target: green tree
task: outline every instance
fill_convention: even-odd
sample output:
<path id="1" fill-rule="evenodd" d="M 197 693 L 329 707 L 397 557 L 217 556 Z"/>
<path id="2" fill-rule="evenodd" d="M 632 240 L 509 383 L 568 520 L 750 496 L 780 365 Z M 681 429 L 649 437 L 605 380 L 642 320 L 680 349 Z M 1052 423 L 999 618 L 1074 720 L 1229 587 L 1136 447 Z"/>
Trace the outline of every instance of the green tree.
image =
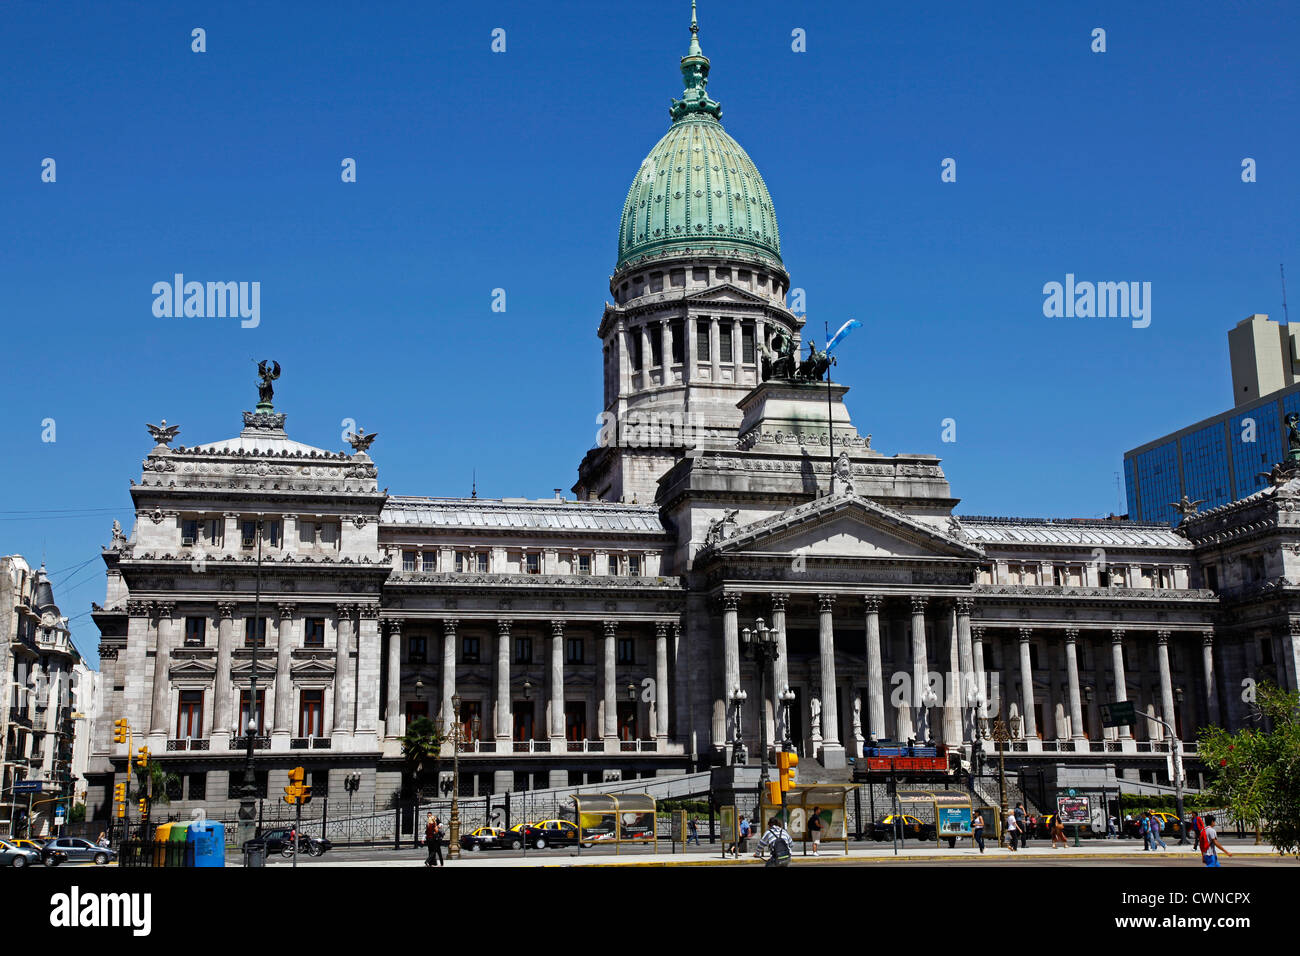
<path id="1" fill-rule="evenodd" d="M 416 717 L 410 721 L 401 742 L 403 755 L 406 766 L 405 776 L 408 793 L 413 797 L 418 796 L 422 785 L 429 775 L 437 772 L 439 755 L 443 742 L 443 738 L 433 721 L 426 717 Z"/>
<path id="2" fill-rule="evenodd" d="M 1265 832 L 1280 854 L 1300 855 L 1300 692 L 1285 692 L 1271 685 L 1261 684 L 1258 688 L 1254 718 L 1262 724 L 1266 720 L 1272 725 L 1271 731 L 1250 727 L 1234 733 L 1215 727 L 1202 730 L 1199 754 L 1215 776 L 1210 789 L 1213 796 L 1241 822 L 1254 828 L 1257 842 Z"/>

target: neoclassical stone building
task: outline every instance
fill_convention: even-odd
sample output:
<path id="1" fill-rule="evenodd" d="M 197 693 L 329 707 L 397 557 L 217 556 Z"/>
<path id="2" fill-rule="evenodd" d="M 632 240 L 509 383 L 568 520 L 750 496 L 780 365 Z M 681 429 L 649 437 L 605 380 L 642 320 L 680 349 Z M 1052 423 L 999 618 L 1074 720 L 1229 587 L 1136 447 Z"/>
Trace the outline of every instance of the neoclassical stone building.
<path id="1" fill-rule="evenodd" d="M 618 258 L 598 331 L 605 361 L 602 441 L 583 458 L 572 498 L 497 500 L 386 495 L 363 436 L 345 453 L 293 442 L 267 392 L 236 438 L 186 448 L 163 429 L 131 487 L 136 522 L 106 549 L 107 600 L 97 608 L 106 701 L 95 749 L 101 816 L 126 753 L 109 741 L 112 718 L 125 715 L 184 781 L 174 807 L 198 803 L 231 814 L 243 764 L 238 731 L 256 713 L 259 774 L 277 788 L 289 766 L 307 766 L 317 793 L 341 794 L 344 775 L 361 774 L 360 796 L 386 798 L 400 787 L 400 735 L 416 715 L 450 721 L 452 695 L 461 697 L 463 793 L 479 793 L 682 772 L 758 753 L 761 730 L 833 772 L 873 738 L 933 740 L 970 750 L 980 715 L 1023 716 L 1016 752 L 1054 772 L 1081 767 L 1155 780 L 1165 774 L 1166 735 L 1154 722 L 1103 730 L 1098 705 L 1129 698 L 1191 739 L 1200 725 L 1244 719 L 1240 680 L 1261 677 L 1296 686 L 1298 605 L 1265 579 L 1285 572 L 1300 542 L 1276 500 L 1249 499 L 1188 520 L 1179 532 L 1157 523 L 963 517 L 937 456 L 881 452 L 852 422 L 842 386 L 795 373 L 803 319 L 785 306 L 789 287 L 771 198 L 753 162 L 720 125 L 721 107 L 705 93 L 709 69 L 692 22 L 683 98 L 672 103 L 670 128 L 635 174 L 620 221 Z M 762 623 L 775 631 L 780 653 L 764 697 L 742 635 Z M 249 700 L 256 640 L 259 701 Z M 1259 569 L 1239 585 L 1236 568 Z"/>

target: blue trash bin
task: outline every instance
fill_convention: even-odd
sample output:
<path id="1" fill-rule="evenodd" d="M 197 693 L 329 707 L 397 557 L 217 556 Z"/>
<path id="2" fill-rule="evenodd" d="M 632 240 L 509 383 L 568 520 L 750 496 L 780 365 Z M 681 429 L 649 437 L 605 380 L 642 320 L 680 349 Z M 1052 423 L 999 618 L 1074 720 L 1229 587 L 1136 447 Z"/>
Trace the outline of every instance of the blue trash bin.
<path id="1" fill-rule="evenodd" d="M 194 867 L 225 867 L 225 842 L 224 825 L 219 822 L 206 820 L 201 823 L 192 823 L 187 829 L 186 840 L 194 845 Z"/>

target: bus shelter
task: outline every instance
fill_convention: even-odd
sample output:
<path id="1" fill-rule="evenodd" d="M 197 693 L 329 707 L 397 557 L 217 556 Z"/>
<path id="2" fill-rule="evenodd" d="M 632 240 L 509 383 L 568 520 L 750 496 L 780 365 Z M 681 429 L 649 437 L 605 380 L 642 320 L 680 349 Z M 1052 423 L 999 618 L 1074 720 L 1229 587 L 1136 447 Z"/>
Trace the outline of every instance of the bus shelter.
<path id="1" fill-rule="evenodd" d="M 922 805 L 932 810 L 936 845 L 941 847 L 944 840 L 952 841 L 954 846 L 957 838 L 970 838 L 972 848 L 975 844 L 973 824 L 974 810 L 970 796 L 964 792 L 952 790 L 901 790 L 897 790 L 897 801 L 903 813 Z"/>
<path id="2" fill-rule="evenodd" d="M 652 844 L 657 852 L 656 804 L 653 797 L 645 793 L 599 794 L 573 794 L 576 820 L 579 830 L 579 853 L 583 844 L 613 844 L 617 855 L 622 844 Z"/>
<path id="3" fill-rule="evenodd" d="M 844 853 L 848 855 L 847 804 L 849 795 L 858 788 L 858 784 L 828 784 L 796 785 L 784 793 L 784 805 L 769 803 L 764 792 L 761 808 L 760 834 L 766 830 L 767 820 L 774 816 L 781 820 L 793 839 L 801 841 L 806 856 L 811 820 L 815 815 L 821 822 L 820 843 L 842 843 Z"/>

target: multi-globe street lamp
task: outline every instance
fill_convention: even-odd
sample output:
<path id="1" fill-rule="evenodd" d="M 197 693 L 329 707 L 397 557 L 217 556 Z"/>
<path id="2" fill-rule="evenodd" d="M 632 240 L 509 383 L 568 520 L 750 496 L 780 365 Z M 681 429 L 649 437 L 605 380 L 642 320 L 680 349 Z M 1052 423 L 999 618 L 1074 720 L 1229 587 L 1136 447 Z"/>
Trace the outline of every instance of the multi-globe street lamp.
<path id="1" fill-rule="evenodd" d="M 766 727 L 766 685 L 767 671 L 778 658 L 779 654 L 776 631 L 767 627 L 763 619 L 757 618 L 753 632 L 750 628 L 744 628 L 741 633 L 741 646 L 747 656 L 758 664 L 759 685 L 760 765 L 760 796 L 769 781 Z"/>
<path id="2" fill-rule="evenodd" d="M 978 730 L 982 740 L 991 740 L 997 743 L 999 759 L 999 779 L 1000 827 L 1005 822 L 1008 812 L 1006 793 L 1005 766 L 1005 746 L 1007 742 L 1018 738 L 1022 719 L 1018 716 L 1010 716 L 1006 722 L 1000 717 L 992 718 L 984 717 L 978 718 Z"/>

